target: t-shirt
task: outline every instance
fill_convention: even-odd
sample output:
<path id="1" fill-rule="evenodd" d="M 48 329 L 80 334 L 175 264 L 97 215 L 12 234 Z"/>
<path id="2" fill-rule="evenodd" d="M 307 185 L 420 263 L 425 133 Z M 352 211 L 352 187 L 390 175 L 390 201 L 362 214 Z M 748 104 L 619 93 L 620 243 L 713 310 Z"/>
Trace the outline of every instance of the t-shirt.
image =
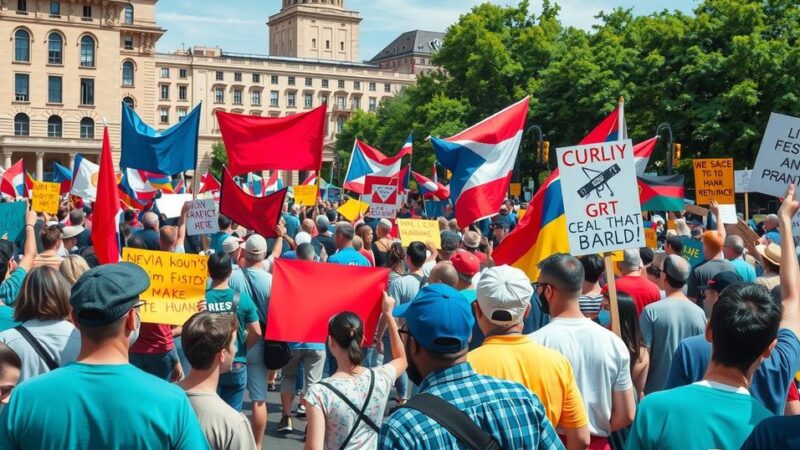
<path id="1" fill-rule="evenodd" d="M 73 362 L 77 359 L 81 346 L 80 332 L 69 322 L 65 320 L 40 320 L 34 319 L 21 323 L 33 336 L 39 343 L 47 354 L 61 367 Z M 0 333 L 0 342 L 4 343 L 17 353 L 22 362 L 19 381 L 21 382 L 50 371 L 47 365 L 33 348 L 16 329 L 8 329 Z"/>
<path id="2" fill-rule="evenodd" d="M 616 279 L 616 289 L 629 295 L 633 298 L 637 310 L 637 314 L 641 314 L 644 308 L 649 304 L 658 301 L 661 297 L 661 293 L 657 285 L 643 276 L 627 275 Z"/>
<path id="3" fill-rule="evenodd" d="M 246 325 L 251 323 L 258 322 L 259 318 L 254 304 L 247 291 L 240 291 L 240 296 L 238 305 L 236 309 L 236 314 L 238 321 L 238 327 L 236 341 L 236 354 L 234 358 L 234 362 L 246 363 L 246 355 L 247 351 L 246 342 Z M 229 287 L 225 289 L 210 289 L 206 291 L 206 307 L 209 312 L 220 313 L 228 313 L 233 312 L 233 300 L 235 291 Z"/>
<path id="4" fill-rule="evenodd" d="M 327 255 L 331 256 L 335 254 L 337 250 L 334 238 L 331 236 L 321 234 L 316 236 L 312 238 L 311 244 L 315 251 L 317 255 L 321 255 L 321 248 L 324 247 L 326 251 Z"/>
<path id="5" fill-rule="evenodd" d="M 383 420 L 386 403 L 393 384 L 397 376 L 394 366 L 390 364 L 386 364 L 373 369 L 371 375 L 369 369 L 354 377 L 330 377 L 323 380 L 345 395 L 353 403 L 360 409 L 367 400 L 370 382 L 370 377 L 374 375 L 374 385 L 372 394 L 364 414 L 371 419 L 380 427 Z M 327 387 L 317 383 L 309 387 L 304 400 L 312 407 L 316 407 L 322 411 L 325 417 L 325 434 L 324 445 L 326 449 L 339 449 L 351 431 L 358 416 L 356 412 Z M 377 449 L 378 439 L 378 433 L 374 431 L 365 423 L 361 421 L 346 448 L 351 449 Z"/>
<path id="6" fill-rule="evenodd" d="M 703 381 L 699 383 L 645 396 L 639 405 L 636 417 L 626 443 L 626 450 L 648 449 L 680 449 L 684 448 L 707 449 L 739 449 L 756 424 L 772 414 L 742 388 L 738 391 L 728 386 Z"/>
<path id="7" fill-rule="evenodd" d="M 249 420 L 243 415 L 232 408 L 215 393 L 205 393 L 185 392 L 196 415 L 205 436 L 213 450 L 256 450 L 256 446 Z"/>
<path id="8" fill-rule="evenodd" d="M 52 268 L 58 270 L 60 265 L 64 258 L 56 253 L 48 255 L 40 253 L 35 256 L 33 264 L 33 267 L 47 266 Z"/>
<path id="9" fill-rule="evenodd" d="M 328 263 L 355 266 L 370 267 L 369 261 L 362 255 L 352 247 L 345 247 L 330 255 L 327 260 Z"/>
<path id="10" fill-rule="evenodd" d="M 756 273 L 755 269 L 752 265 L 748 263 L 741 257 L 729 261 L 734 267 L 737 274 L 741 277 L 744 282 L 754 282 L 756 278 Z"/>
<path id="11" fill-rule="evenodd" d="M 165 324 L 141 323 L 139 336 L 134 344 L 130 348 L 129 352 L 140 354 L 160 354 L 168 352 L 175 348 L 171 325 Z"/>
<path id="12" fill-rule="evenodd" d="M 271 293 L 272 283 L 272 275 L 264 270 L 257 268 L 246 268 L 239 271 L 241 277 L 228 279 L 230 288 L 241 292 L 245 292 L 249 295 L 256 307 L 259 322 L 266 323 L 266 314 Z M 248 276 L 251 281 L 252 287 L 256 292 L 252 291 L 247 279 Z"/>
<path id="13" fill-rule="evenodd" d="M 480 347 L 468 353 L 467 360 L 477 373 L 520 383 L 535 393 L 544 405 L 548 418 L 554 427 L 573 429 L 588 425 L 588 416 L 569 361 L 560 353 L 538 344 L 525 335 L 512 334 L 510 335 L 497 335 L 486 338 Z"/>
<path id="14" fill-rule="evenodd" d="M 562 353 L 570 362 L 589 417 L 589 430 L 592 435 L 607 437 L 611 432 L 610 422 L 613 391 L 625 391 L 633 389 L 630 371 L 630 355 L 623 341 L 607 329 L 587 318 L 566 319 L 560 318 L 552 318 L 549 324 L 529 335 L 536 342 Z"/>
<path id="15" fill-rule="evenodd" d="M 771 274 L 756 278 L 755 283 L 761 285 L 765 287 L 770 291 L 780 284 L 780 276 L 777 274 Z"/>
<path id="16" fill-rule="evenodd" d="M 9 306 L 4 305 L 0 305 L 0 332 L 1 332 L 19 325 L 19 322 L 14 320 L 14 308 Z"/>
<path id="17" fill-rule="evenodd" d="M 640 323 L 644 344 L 650 351 L 650 360 L 647 378 L 644 390 L 645 394 L 662 390 L 668 377 L 674 353 L 682 339 L 704 333 L 706 322 L 705 312 L 690 300 L 673 298 L 666 298 L 646 307 L 640 317 Z"/>
<path id="18" fill-rule="evenodd" d="M 407 274 L 389 281 L 388 291 L 388 295 L 394 299 L 398 305 L 406 303 L 412 300 L 418 293 L 422 286 L 422 276 L 413 274 Z"/>
<path id="19" fill-rule="evenodd" d="M 148 228 L 135 233 L 135 236 L 139 237 L 145 242 L 147 249 L 152 250 L 160 250 L 159 235 L 157 231 Z"/>
<path id="20" fill-rule="evenodd" d="M 0 415 L 0 449 L 61 450 L 67 447 L 77 449 L 159 449 L 186 450 L 209 449 L 208 444 L 183 390 L 127 364 L 109 365 L 92 365 L 81 363 L 73 363 L 57 370 L 34 378 L 18 385 L 15 389 L 9 404 Z"/>
<path id="21" fill-rule="evenodd" d="M 777 343 L 770 356 L 762 361 L 755 371 L 750 388 L 750 392 L 763 406 L 776 415 L 783 415 L 789 385 L 800 365 L 800 341 L 790 329 L 779 329 L 777 336 Z M 693 383 L 702 379 L 710 361 L 712 349 L 711 343 L 706 340 L 704 335 L 687 338 L 681 341 L 675 353 L 669 375 L 664 388 L 669 389 Z"/>
<path id="22" fill-rule="evenodd" d="M 740 450 L 795 449 L 800 448 L 800 433 L 797 432 L 800 427 L 800 416 L 788 416 L 784 417 L 771 417 L 763 420 L 757 425 L 742 446 Z"/>
<path id="23" fill-rule="evenodd" d="M 699 288 L 706 285 L 717 273 L 729 271 L 735 272 L 735 267 L 729 261 L 720 259 L 716 259 L 706 261 L 698 265 L 691 272 L 687 284 L 687 296 L 696 299 L 699 306 L 705 298 L 705 293 Z"/>
<path id="24" fill-rule="evenodd" d="M 288 213 L 282 213 L 282 217 L 284 218 L 285 222 L 286 233 L 290 238 L 294 239 L 296 235 L 300 228 L 300 222 L 298 217 L 292 214 Z"/>
<path id="25" fill-rule="evenodd" d="M 602 306 L 603 296 L 602 294 L 593 294 L 591 295 L 581 295 L 579 298 L 579 303 L 581 312 L 586 315 L 591 314 L 598 314 Z"/>
<path id="26" fill-rule="evenodd" d="M 212 234 L 210 239 L 209 246 L 210 249 L 214 250 L 215 253 L 224 253 L 223 245 L 224 241 L 232 235 L 223 231 L 219 231 Z"/>
<path id="27" fill-rule="evenodd" d="M 20 291 L 27 274 L 26 270 L 22 267 L 18 265 L 11 273 L 0 285 L 0 301 L 9 306 L 13 306 Z"/>

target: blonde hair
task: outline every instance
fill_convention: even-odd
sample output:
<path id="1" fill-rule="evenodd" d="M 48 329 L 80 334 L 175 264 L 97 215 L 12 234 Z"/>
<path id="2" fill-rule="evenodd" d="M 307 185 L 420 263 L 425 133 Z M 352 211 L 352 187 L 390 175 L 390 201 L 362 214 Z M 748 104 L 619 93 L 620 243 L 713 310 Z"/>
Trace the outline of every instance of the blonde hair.
<path id="1" fill-rule="evenodd" d="M 61 263 L 59 267 L 60 272 L 69 283 L 70 285 L 74 285 L 83 273 L 89 270 L 89 266 L 85 259 L 78 255 L 68 255 Z"/>

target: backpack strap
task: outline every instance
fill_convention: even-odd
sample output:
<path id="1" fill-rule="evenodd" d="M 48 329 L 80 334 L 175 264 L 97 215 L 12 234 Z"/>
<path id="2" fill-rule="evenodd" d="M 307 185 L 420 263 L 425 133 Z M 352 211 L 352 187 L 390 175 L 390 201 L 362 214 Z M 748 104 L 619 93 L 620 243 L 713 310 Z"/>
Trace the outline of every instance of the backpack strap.
<path id="1" fill-rule="evenodd" d="M 469 449 L 474 450 L 499 450 L 500 446 L 492 436 L 482 429 L 465 413 L 448 402 L 434 395 L 422 393 L 411 398 L 403 407 L 413 409 L 432 419 L 447 430 Z"/>
<path id="2" fill-rule="evenodd" d="M 327 388 L 335 394 L 351 408 L 357 414 L 357 418 L 349 434 L 339 449 L 344 450 L 360 424 L 362 420 L 375 432 L 379 432 L 380 427 L 369 417 L 365 415 L 365 411 L 369 403 L 374 388 L 375 380 L 374 372 L 370 369 L 366 369 L 370 372 L 370 386 L 364 403 L 360 409 L 340 391 L 327 382 L 323 381 L 316 383 Z"/>
<path id="3" fill-rule="evenodd" d="M 19 332 L 22 337 L 28 342 L 41 359 L 46 365 L 51 372 L 59 367 L 59 364 L 50 356 L 38 341 L 30 332 L 28 329 L 21 325 L 19 325 L 13 328 Z"/>

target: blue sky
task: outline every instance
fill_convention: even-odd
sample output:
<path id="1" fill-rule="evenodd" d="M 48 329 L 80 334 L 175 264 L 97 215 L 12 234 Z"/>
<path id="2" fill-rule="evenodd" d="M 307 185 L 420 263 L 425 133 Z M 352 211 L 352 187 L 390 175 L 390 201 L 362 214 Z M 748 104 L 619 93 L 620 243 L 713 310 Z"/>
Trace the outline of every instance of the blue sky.
<path id="1" fill-rule="evenodd" d="M 268 17 L 280 10 L 281 0 L 227 0 L 223 2 L 208 0 L 162 0 L 157 3 L 157 23 L 168 31 L 158 42 L 157 49 L 161 52 L 171 52 L 184 46 L 202 45 L 214 47 L 218 46 L 229 52 L 267 54 L 268 40 L 266 22 Z M 443 31 L 482 0 L 345 0 L 346 8 L 361 12 L 361 59 L 368 60 L 402 32 L 416 29 Z M 555 0 L 561 7 L 561 20 L 567 24 L 588 30 L 595 21 L 594 16 L 600 11 L 607 11 L 619 6 L 633 9 L 636 14 L 645 14 L 665 9 L 678 9 L 688 13 L 699 0 Z M 493 0 L 497 4 L 515 4 L 518 0 Z M 530 2 L 536 8 L 540 1 L 534 0 Z"/>

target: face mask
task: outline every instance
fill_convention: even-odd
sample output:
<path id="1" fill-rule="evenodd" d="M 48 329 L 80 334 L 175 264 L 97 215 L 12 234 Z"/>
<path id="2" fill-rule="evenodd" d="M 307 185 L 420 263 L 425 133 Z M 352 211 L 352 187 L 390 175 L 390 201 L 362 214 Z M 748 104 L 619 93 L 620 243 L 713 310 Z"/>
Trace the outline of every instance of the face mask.
<path id="1" fill-rule="evenodd" d="M 598 317 L 599 324 L 605 327 L 607 327 L 611 325 L 611 318 L 610 311 L 606 310 L 600 310 Z"/>
<path id="2" fill-rule="evenodd" d="M 543 291 L 542 294 L 538 296 L 539 302 L 541 306 L 541 309 L 544 314 L 550 314 L 549 303 Z"/>
<path id="3" fill-rule="evenodd" d="M 136 325 L 135 329 L 131 334 L 129 337 L 129 346 L 132 346 L 138 339 L 140 333 L 141 321 L 138 313 L 136 313 L 135 321 Z"/>
<path id="4" fill-rule="evenodd" d="M 408 339 L 405 344 L 405 350 L 407 357 L 408 366 L 406 370 L 409 380 L 413 383 L 418 386 L 422 383 L 423 378 L 415 362 L 408 344 Z"/>

